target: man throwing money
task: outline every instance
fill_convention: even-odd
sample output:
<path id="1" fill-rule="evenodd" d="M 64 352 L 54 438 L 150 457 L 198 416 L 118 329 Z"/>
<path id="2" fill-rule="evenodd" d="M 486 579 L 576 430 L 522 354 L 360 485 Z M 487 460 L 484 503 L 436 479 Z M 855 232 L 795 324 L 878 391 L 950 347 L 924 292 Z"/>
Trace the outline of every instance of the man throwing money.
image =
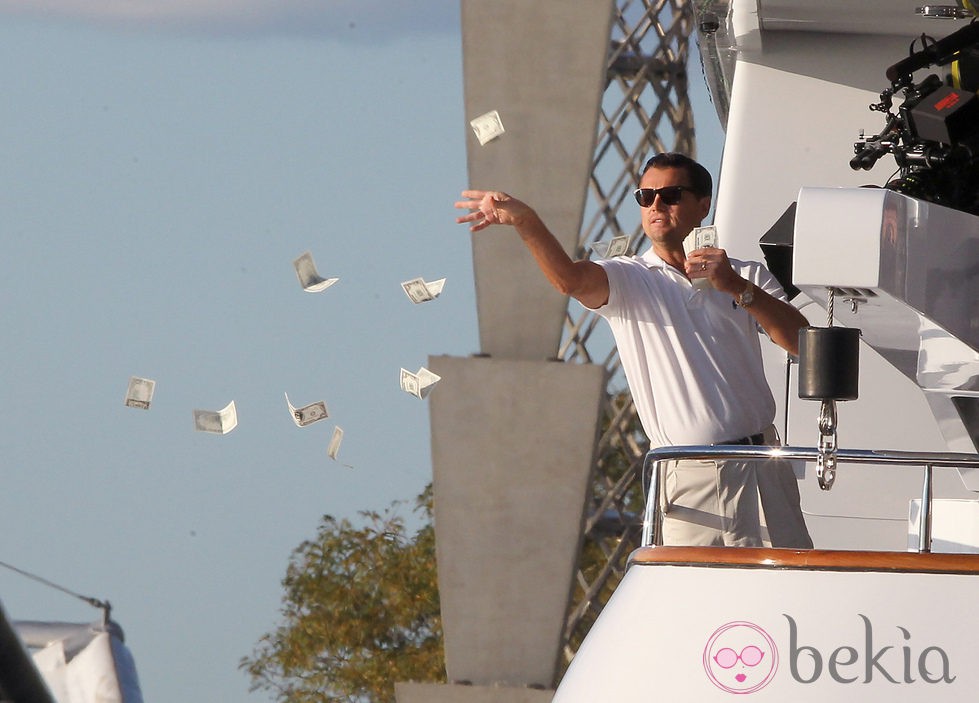
<path id="1" fill-rule="evenodd" d="M 641 423 L 653 446 L 735 444 L 762 444 L 772 425 L 776 406 L 763 369 L 758 328 L 789 353 L 798 354 L 798 330 L 809 323 L 787 300 L 781 286 L 761 263 L 729 259 L 722 248 L 704 247 L 685 254 L 683 241 L 711 210 L 712 180 L 706 168 L 683 154 L 667 153 L 652 157 L 644 167 L 635 195 L 641 209 L 642 225 L 652 247 L 640 256 L 573 261 L 531 207 L 503 192 L 466 190 L 454 207 L 472 211 L 457 218 L 475 233 L 496 224 L 513 226 L 552 285 L 609 321 Z M 800 508 L 798 486 L 790 465 L 782 460 L 761 462 L 684 460 L 670 463 L 665 472 L 663 543 L 677 545 L 813 547 Z M 710 281 L 710 287 L 694 287 L 698 278 Z"/>

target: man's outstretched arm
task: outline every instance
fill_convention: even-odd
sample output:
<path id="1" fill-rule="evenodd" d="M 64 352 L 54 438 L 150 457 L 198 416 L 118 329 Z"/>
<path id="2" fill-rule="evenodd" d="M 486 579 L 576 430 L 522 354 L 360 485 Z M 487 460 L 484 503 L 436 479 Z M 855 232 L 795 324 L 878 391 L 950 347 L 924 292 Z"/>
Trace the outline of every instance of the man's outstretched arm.
<path id="1" fill-rule="evenodd" d="M 467 190 L 462 192 L 463 200 L 455 202 L 456 209 L 469 209 L 471 213 L 457 217 L 457 223 L 470 223 L 471 232 L 478 232 L 494 224 L 509 225 L 514 227 L 542 271 L 550 282 L 560 293 L 573 297 L 590 309 L 605 305 L 609 296 L 609 285 L 607 275 L 602 267 L 593 262 L 585 260 L 578 261 L 572 260 L 535 211 L 525 203 L 504 193 L 495 191 Z"/>

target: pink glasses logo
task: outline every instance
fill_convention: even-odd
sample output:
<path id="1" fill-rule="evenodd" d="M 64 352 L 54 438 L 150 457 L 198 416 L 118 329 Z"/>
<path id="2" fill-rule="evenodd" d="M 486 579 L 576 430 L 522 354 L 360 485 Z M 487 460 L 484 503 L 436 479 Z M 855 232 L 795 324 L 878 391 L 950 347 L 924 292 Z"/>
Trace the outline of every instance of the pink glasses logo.
<path id="1" fill-rule="evenodd" d="M 732 622 L 722 626 L 715 631 L 706 644 L 703 655 L 703 663 L 709 679 L 719 688 L 732 694 L 749 694 L 764 688 L 774 678 L 778 665 L 778 653 L 773 639 L 765 630 L 749 622 Z"/>

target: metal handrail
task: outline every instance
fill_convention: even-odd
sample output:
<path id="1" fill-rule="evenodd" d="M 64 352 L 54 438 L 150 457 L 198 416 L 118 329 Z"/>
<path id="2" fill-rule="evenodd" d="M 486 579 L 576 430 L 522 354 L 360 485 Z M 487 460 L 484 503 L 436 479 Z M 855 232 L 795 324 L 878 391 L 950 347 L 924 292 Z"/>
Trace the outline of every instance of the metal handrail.
<path id="1" fill-rule="evenodd" d="M 817 460 L 821 452 L 815 447 L 718 445 L 710 446 L 691 445 L 656 448 L 648 451 L 644 460 L 642 477 L 646 504 L 644 513 L 641 546 L 654 546 L 662 544 L 662 515 L 660 511 L 661 462 L 680 459 L 790 459 Z M 888 450 L 837 449 L 836 460 L 841 463 L 902 465 L 924 467 L 924 474 L 921 509 L 919 515 L 919 552 L 931 552 L 932 490 L 933 467 L 954 468 L 979 468 L 979 455 L 947 452 L 929 453 Z"/>

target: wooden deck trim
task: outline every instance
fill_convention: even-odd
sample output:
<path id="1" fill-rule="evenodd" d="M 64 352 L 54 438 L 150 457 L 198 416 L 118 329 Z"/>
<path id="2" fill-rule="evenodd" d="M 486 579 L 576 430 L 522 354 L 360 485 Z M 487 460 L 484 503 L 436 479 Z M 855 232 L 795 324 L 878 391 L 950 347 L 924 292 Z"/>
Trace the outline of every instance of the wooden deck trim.
<path id="1" fill-rule="evenodd" d="M 823 570 L 979 574 L 979 554 L 942 554 L 928 553 L 778 549 L 770 548 L 696 547 L 658 546 L 638 548 L 630 555 L 629 566 L 674 565 L 711 567 Z"/>

